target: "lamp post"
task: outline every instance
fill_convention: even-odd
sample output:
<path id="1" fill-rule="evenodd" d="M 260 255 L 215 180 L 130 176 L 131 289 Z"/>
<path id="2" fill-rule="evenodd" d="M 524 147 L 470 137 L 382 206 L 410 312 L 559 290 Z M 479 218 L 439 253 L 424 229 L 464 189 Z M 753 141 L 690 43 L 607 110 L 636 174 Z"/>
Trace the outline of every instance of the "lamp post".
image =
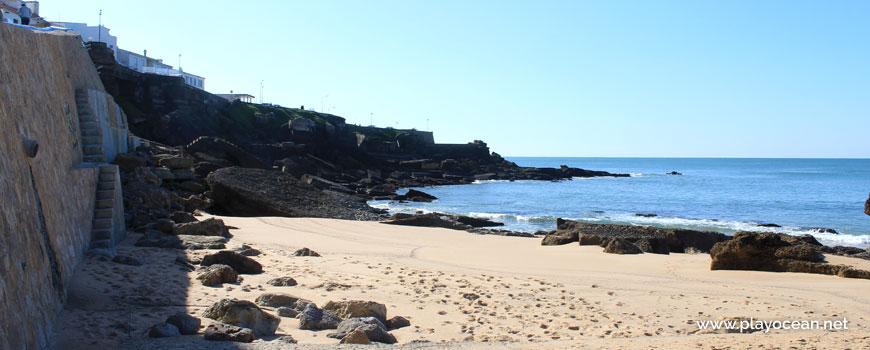
<path id="1" fill-rule="evenodd" d="M 102 11 L 100 8 L 99 12 L 99 16 L 98 35 L 98 42 L 101 42 L 102 24 L 101 26 Z"/>
<path id="2" fill-rule="evenodd" d="M 371 112 L 370 115 L 370 122 L 369 126 L 373 126 L 373 112 Z"/>
<path id="3" fill-rule="evenodd" d="M 260 104 L 263 104 L 263 86 L 264 80 L 261 80 L 260 89 Z"/>
<path id="4" fill-rule="evenodd" d="M 330 96 L 328 95 L 330 94 L 325 94 L 327 95 L 322 96 L 321 101 L 321 110 L 324 114 L 326 112 L 324 108 L 324 99 Z"/>

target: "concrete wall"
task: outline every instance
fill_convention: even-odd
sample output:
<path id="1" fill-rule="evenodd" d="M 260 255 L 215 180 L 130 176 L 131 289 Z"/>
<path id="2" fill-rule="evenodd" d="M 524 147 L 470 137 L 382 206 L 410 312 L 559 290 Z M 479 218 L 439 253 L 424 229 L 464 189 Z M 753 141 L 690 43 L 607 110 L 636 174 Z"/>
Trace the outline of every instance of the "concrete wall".
<path id="1" fill-rule="evenodd" d="M 43 33 L 0 23 L 0 142 L 0 201 L 0 334 L 0 349 L 37 349 L 45 346 L 51 333 L 53 321 L 61 309 L 68 283 L 90 240 L 98 168 L 82 164 L 81 140 L 75 98 L 76 88 L 84 88 L 104 92 L 100 79 L 87 53 L 76 34 L 57 32 Z M 22 136 L 37 140 L 40 145 L 36 158 L 25 157 Z"/>

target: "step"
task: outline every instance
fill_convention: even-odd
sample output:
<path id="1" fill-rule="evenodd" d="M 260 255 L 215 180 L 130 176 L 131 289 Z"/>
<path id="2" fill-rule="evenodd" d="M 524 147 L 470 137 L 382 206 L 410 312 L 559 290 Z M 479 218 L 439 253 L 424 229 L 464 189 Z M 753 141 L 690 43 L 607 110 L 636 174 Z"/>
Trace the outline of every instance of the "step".
<path id="1" fill-rule="evenodd" d="M 98 185 L 98 190 L 114 190 L 115 186 L 115 183 L 113 182 L 100 182 L 96 185 Z"/>
<path id="2" fill-rule="evenodd" d="M 90 127 L 92 128 L 82 128 L 80 133 L 84 136 L 102 136 L 102 129 L 100 128 L 96 128 Z"/>
<path id="3" fill-rule="evenodd" d="M 114 199 L 115 197 L 115 192 L 112 190 L 106 190 L 102 191 L 97 191 L 96 194 L 96 199 L 97 201 L 110 199 Z"/>
<path id="4" fill-rule="evenodd" d="M 100 173 L 116 174 L 118 171 L 118 166 L 108 165 L 106 166 L 100 166 Z"/>
<path id="5" fill-rule="evenodd" d="M 96 163 L 105 163 L 107 162 L 107 158 L 103 155 L 87 155 L 83 157 L 83 162 Z M 112 189 L 114 188 L 109 188 Z"/>
<path id="6" fill-rule="evenodd" d="M 84 122 L 79 124 L 81 129 L 86 129 L 95 128 L 100 129 L 100 123 L 98 122 Z"/>
<path id="7" fill-rule="evenodd" d="M 110 240 L 93 240 L 95 241 L 91 241 L 90 246 L 91 249 L 98 249 L 100 248 L 107 249 L 112 247 L 112 244 Z"/>
<path id="8" fill-rule="evenodd" d="M 105 199 L 101 200 L 97 200 L 94 206 L 98 209 L 110 209 L 114 208 L 114 199 Z"/>
<path id="9" fill-rule="evenodd" d="M 91 241 L 110 240 L 111 240 L 112 236 L 112 231 L 110 230 L 95 230 L 92 232 L 92 236 Z"/>
<path id="10" fill-rule="evenodd" d="M 95 212 L 94 217 L 97 219 L 113 218 L 113 213 L 114 211 L 111 209 L 96 209 Z"/>
<path id="11" fill-rule="evenodd" d="M 104 154 L 104 147 L 102 146 L 90 145 L 84 145 L 83 150 L 84 154 L 87 155 L 100 155 Z"/>
<path id="12" fill-rule="evenodd" d="M 112 229 L 113 225 L 113 220 L 109 218 L 110 219 L 94 219 L 93 221 L 93 225 L 92 230 L 97 230 Z"/>
<path id="13" fill-rule="evenodd" d="M 83 136 L 82 139 L 82 143 L 85 144 L 92 145 L 90 144 L 97 145 L 101 145 L 103 140 L 102 136 L 94 135 L 91 135 L 87 136 Z"/>
<path id="14" fill-rule="evenodd" d="M 90 115 L 83 115 L 79 117 L 80 124 L 81 123 L 87 123 L 91 122 L 98 123 L 99 121 L 96 116 Z"/>
<path id="15" fill-rule="evenodd" d="M 103 173 L 102 171 L 99 175 L 98 180 L 99 178 L 99 182 L 114 182 L 115 178 L 115 174 L 111 173 Z"/>

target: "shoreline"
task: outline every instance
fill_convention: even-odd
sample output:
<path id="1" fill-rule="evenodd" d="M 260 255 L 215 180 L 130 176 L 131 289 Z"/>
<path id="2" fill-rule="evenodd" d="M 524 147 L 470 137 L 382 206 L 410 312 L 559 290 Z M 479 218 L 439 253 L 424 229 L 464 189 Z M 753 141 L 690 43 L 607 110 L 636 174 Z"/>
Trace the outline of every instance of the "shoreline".
<path id="1" fill-rule="evenodd" d="M 255 218 L 219 217 L 234 227 L 228 249 L 247 244 L 263 253 L 255 259 L 264 265 L 264 274 L 243 275 L 244 282 L 206 288 L 196 280 L 197 271 L 175 276 L 184 281 L 175 292 L 155 289 L 149 293 L 134 291 L 167 277 L 161 273 L 177 254 L 195 260 L 212 251 L 191 251 L 133 247 L 130 239 L 118 250 L 151 261 L 141 269 L 90 259 L 80 268 L 70 295 L 70 306 L 60 319 L 56 340 L 74 342 L 81 336 L 79 327 L 108 328 L 112 323 L 123 322 L 134 328 L 128 335 L 97 334 L 95 349 L 113 344 L 143 349 L 190 348 L 208 345 L 217 348 L 256 349 L 289 348 L 268 337 L 250 344 L 204 342 L 200 335 L 151 340 L 140 332 L 178 309 L 198 317 L 207 305 L 227 296 L 251 301 L 264 292 L 285 292 L 323 304 L 330 300 L 359 299 L 385 303 L 389 316 L 400 315 L 409 318 L 412 326 L 392 331 L 403 348 L 496 347 L 527 348 L 545 345 L 549 348 L 570 348 L 580 344 L 605 348 L 692 347 L 714 339 L 733 346 L 761 343 L 785 347 L 807 341 L 827 347 L 870 346 L 870 338 L 859 337 L 870 323 L 870 301 L 864 292 L 869 281 L 811 274 L 746 271 L 709 271 L 710 255 L 688 254 L 621 256 L 603 253 L 600 248 L 573 245 L 541 247 L 538 241 L 479 235 L 448 229 L 385 225 L 375 222 L 328 219 L 261 217 Z M 855 328 L 847 331 L 780 331 L 770 334 L 700 334 L 690 321 L 736 317 L 814 319 L 825 319 L 846 316 Z M 337 343 L 325 333 L 299 330 L 295 319 L 282 316 L 278 335 L 290 334 L 304 348 Z M 130 312 L 100 311 L 97 306 L 75 307 L 83 292 L 91 299 L 108 292 L 123 311 L 124 301 L 138 300 Z M 300 281 L 294 287 L 275 287 L 264 284 L 267 279 L 288 275 Z M 830 256 L 828 261 L 870 269 L 870 261 Z M 292 256 L 292 251 L 306 246 L 322 254 L 321 258 Z M 126 280 L 101 277 L 115 273 L 128 276 Z M 483 303 L 462 296 L 475 293 Z M 142 306 L 141 296 L 153 301 Z M 156 304 L 182 305 L 167 308 Z M 203 325 L 213 321 L 202 317 Z M 417 340 L 431 343 L 408 344 Z"/>

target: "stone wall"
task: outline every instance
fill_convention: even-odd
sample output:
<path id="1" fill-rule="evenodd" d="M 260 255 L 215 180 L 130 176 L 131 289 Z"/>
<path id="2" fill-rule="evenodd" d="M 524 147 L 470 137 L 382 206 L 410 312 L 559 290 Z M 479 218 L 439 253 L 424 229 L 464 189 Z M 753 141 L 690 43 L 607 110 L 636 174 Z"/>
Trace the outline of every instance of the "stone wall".
<path id="1" fill-rule="evenodd" d="M 55 317 L 62 308 L 68 283 L 90 240 L 98 168 L 91 164 L 82 164 L 81 140 L 75 97 L 75 89 L 89 89 L 104 92 L 100 79 L 77 34 L 62 32 L 39 32 L 0 23 L 0 146 L 3 154 L 0 158 L 0 290 L 0 349 L 36 349 L 46 347 Z M 32 158 L 26 156 L 22 137 L 39 141 L 38 154 Z"/>

